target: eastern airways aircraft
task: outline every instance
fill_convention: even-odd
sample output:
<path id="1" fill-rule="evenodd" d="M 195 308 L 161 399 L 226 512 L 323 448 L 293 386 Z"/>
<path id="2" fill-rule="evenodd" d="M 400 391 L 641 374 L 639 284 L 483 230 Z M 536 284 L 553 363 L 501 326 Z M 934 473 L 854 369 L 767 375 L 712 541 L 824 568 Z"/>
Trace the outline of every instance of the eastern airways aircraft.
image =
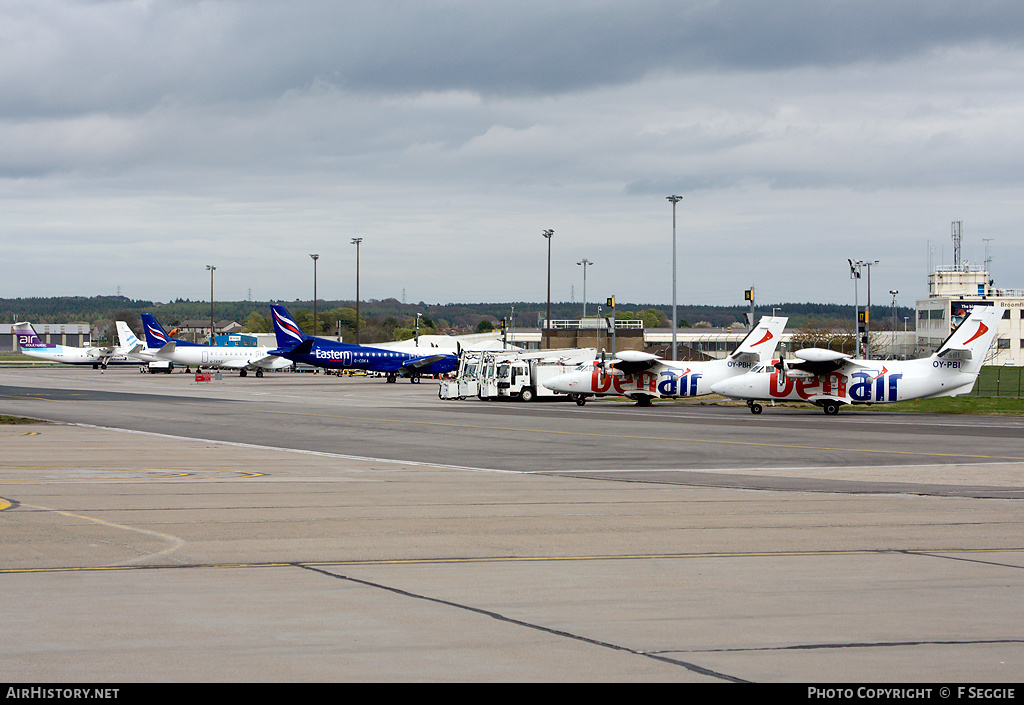
<path id="1" fill-rule="evenodd" d="M 597 360 L 580 365 L 575 371 L 554 377 L 542 384 L 555 392 L 570 394 L 581 407 L 592 396 L 625 396 L 636 400 L 639 405 L 648 406 L 654 398 L 671 398 L 694 397 L 710 394 L 712 384 L 721 380 L 743 374 L 751 369 L 757 361 L 771 361 L 787 322 L 787 317 L 765 317 L 748 334 L 733 353 L 721 360 L 681 362 L 669 361 L 652 354 L 638 351 L 620 351 L 611 361 Z"/>
<path id="2" fill-rule="evenodd" d="M 29 322 L 20 322 L 12 325 L 12 331 L 17 337 L 18 344 L 23 354 L 45 360 L 78 365 L 91 365 L 95 368 L 106 368 L 108 364 L 139 364 L 138 360 L 130 358 L 125 355 L 130 350 L 114 347 L 78 347 L 47 343 L 40 340 Z"/>
<path id="3" fill-rule="evenodd" d="M 265 369 L 282 369 L 290 366 L 292 362 L 271 353 L 271 349 L 266 347 L 222 346 L 203 345 L 169 338 L 153 314 L 141 313 L 145 332 L 147 347 L 143 352 L 178 364 L 201 367 L 219 367 L 239 370 L 239 376 L 245 377 L 249 369 L 255 370 L 256 377 L 262 377 Z"/>
<path id="4" fill-rule="evenodd" d="M 935 354 L 923 359 L 903 361 L 856 359 L 839 352 L 816 348 L 808 348 L 794 352 L 798 360 L 764 362 L 748 373 L 712 385 L 712 391 L 725 397 L 746 400 L 752 414 L 762 413 L 760 401 L 779 400 L 805 401 L 822 407 L 827 415 L 836 415 L 843 404 L 873 404 L 965 394 L 971 392 L 997 329 L 1003 310 L 991 305 L 975 305 L 968 318 L 950 334 Z"/>
<path id="5" fill-rule="evenodd" d="M 273 353 L 292 361 L 330 369 L 359 369 L 384 373 L 388 383 L 393 383 L 399 375 L 410 377 L 411 383 L 419 383 L 419 375 L 447 373 L 458 368 L 458 355 L 439 351 L 427 355 L 417 348 L 396 348 L 366 346 L 340 342 L 309 336 L 304 333 L 283 305 L 271 305 L 272 316 L 278 347 Z"/>

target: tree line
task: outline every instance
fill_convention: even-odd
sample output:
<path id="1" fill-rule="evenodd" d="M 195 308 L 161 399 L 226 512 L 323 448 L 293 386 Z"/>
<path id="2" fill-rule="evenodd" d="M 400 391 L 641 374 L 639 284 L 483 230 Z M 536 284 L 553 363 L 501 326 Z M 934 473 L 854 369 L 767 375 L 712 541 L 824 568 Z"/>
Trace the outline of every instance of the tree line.
<path id="1" fill-rule="evenodd" d="M 469 303 L 429 304 L 425 302 L 405 303 L 392 299 L 361 301 L 359 305 L 359 341 L 369 343 L 413 337 L 418 313 L 420 334 L 460 334 L 500 328 L 502 321 L 517 328 L 536 328 L 547 314 L 547 302 Z M 140 313 L 152 313 L 168 328 L 190 320 L 210 320 L 210 302 L 181 299 L 162 304 L 119 296 L 91 297 L 69 297 L 0 299 L 0 319 L 11 323 L 24 320 L 36 323 L 88 323 L 98 328 L 115 320 L 126 320 L 135 330 L 140 331 Z M 307 333 L 313 334 L 313 301 L 282 302 L 214 301 L 213 314 L 217 322 L 236 321 L 248 332 L 272 332 L 269 307 L 272 302 L 284 304 Z M 854 320 L 854 307 L 849 305 L 810 303 L 782 303 L 757 306 L 755 316 L 776 314 L 789 316 L 789 328 L 836 328 Z M 681 327 L 728 327 L 735 323 L 743 323 L 750 306 L 677 305 Z M 325 301 L 317 300 L 317 335 L 342 335 L 345 340 L 355 341 L 356 314 L 355 301 Z M 645 327 L 670 327 L 671 305 L 626 303 L 618 302 L 614 313 L 618 319 L 637 318 L 644 320 Z M 551 319 L 576 319 L 582 316 L 582 302 L 550 302 Z M 892 308 L 887 306 L 872 306 L 872 330 L 885 330 L 891 327 Z M 914 308 L 900 307 L 896 310 L 897 329 L 905 317 L 914 318 Z M 598 303 L 587 303 L 587 315 L 598 315 Z M 601 306 L 600 314 L 607 317 L 611 312 L 607 306 Z"/>

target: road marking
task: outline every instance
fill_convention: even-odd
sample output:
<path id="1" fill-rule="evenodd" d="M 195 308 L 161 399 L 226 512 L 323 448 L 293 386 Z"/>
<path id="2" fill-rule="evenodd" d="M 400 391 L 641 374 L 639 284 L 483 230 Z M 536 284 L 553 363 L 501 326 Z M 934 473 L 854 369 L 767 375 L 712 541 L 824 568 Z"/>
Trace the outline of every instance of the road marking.
<path id="1" fill-rule="evenodd" d="M 59 514 L 71 518 L 80 519 L 92 522 L 112 528 L 148 535 L 170 542 L 171 545 L 163 550 L 153 553 L 147 553 L 129 561 L 129 565 L 110 566 L 106 568 L 114 568 L 131 567 L 130 564 L 137 561 L 148 560 L 155 557 L 167 555 L 177 550 L 185 545 L 185 540 L 172 535 L 145 529 L 109 522 L 105 520 L 37 505 L 32 505 L 21 503 L 21 507 Z"/>
<path id="2" fill-rule="evenodd" d="M 1024 546 L 1018 547 L 958 549 L 943 548 L 921 549 L 860 549 L 838 550 L 727 552 L 693 553 L 616 554 L 573 556 L 501 556 L 398 559 L 372 559 L 319 561 L 216 563 L 177 564 L 171 565 L 123 565 L 115 566 L 0 569 L 0 575 L 5 574 L 141 570 L 178 569 L 186 568 L 249 569 L 295 567 L 337 567 L 509 563 L 529 563 L 601 561 L 724 559 L 762 558 L 883 556 L 904 555 L 940 557 L 944 555 L 959 556 L 985 554 L 1024 553 Z"/>

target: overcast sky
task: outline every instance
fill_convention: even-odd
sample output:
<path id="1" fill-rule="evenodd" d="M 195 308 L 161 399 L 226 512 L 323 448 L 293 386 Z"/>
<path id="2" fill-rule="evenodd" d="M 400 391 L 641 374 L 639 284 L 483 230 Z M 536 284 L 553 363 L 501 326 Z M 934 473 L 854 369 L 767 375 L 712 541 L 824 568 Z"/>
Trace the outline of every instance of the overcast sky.
<path id="1" fill-rule="evenodd" d="M 672 193 L 684 197 L 677 207 L 678 303 L 743 304 L 743 290 L 755 286 L 758 302 L 854 302 L 847 258 L 880 261 L 872 270 L 872 303 L 889 302 L 894 288 L 901 306 L 927 295 L 928 264 L 952 264 L 951 221 L 963 221 L 963 259 L 982 265 L 988 249 L 996 285 L 1024 289 L 1024 10 L 1021 0 L 702 0 L 478 0 L 349 2 L 338 0 L 0 0 L 0 297 L 121 294 L 137 300 L 209 299 L 211 263 L 217 300 L 311 299 L 315 252 L 320 299 L 355 298 L 356 249 L 350 239 L 361 236 L 361 297 L 433 303 L 546 300 L 548 249 L 541 232 L 551 228 L 552 300 L 583 301 L 583 258 L 587 258 L 587 299 L 669 304 L 672 293 Z"/>

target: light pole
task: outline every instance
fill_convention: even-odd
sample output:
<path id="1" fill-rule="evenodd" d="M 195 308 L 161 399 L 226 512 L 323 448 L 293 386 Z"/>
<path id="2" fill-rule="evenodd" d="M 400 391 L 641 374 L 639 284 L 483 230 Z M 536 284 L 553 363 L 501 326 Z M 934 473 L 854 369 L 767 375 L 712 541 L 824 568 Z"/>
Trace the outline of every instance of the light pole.
<path id="1" fill-rule="evenodd" d="M 360 244 L 364 238 L 358 237 L 351 239 L 351 243 L 356 245 L 357 252 L 356 275 L 356 345 L 360 344 L 360 256 Z"/>
<path id="2" fill-rule="evenodd" d="M 672 195 L 666 198 L 672 203 L 672 299 L 672 361 L 678 361 L 677 330 L 678 323 L 677 312 L 677 292 L 676 269 L 676 204 L 683 199 L 680 195 Z"/>
<path id="3" fill-rule="evenodd" d="M 583 318 L 586 318 L 586 307 L 587 303 L 586 290 L 586 273 L 588 265 L 593 265 L 594 263 L 585 258 L 576 263 L 583 266 Z"/>
<path id="4" fill-rule="evenodd" d="M 880 263 L 877 261 L 863 263 L 867 270 L 867 300 L 865 314 L 865 359 L 870 359 L 870 319 L 871 289 L 870 281 L 871 273 L 871 267 Z"/>
<path id="5" fill-rule="evenodd" d="M 548 242 L 548 255 L 547 278 L 547 304 L 544 339 L 545 343 L 545 349 L 550 349 L 550 314 L 551 292 L 551 241 L 553 234 L 553 230 L 549 229 L 543 231 L 542 235 Z"/>
<path id="6" fill-rule="evenodd" d="M 317 261 L 319 257 L 319 254 L 309 254 L 314 263 L 314 290 L 313 305 L 314 321 L 313 332 L 314 336 L 318 335 L 319 332 L 317 323 L 318 319 L 317 314 Z"/>
<path id="7" fill-rule="evenodd" d="M 217 268 L 216 266 L 206 265 L 206 269 L 210 271 L 211 279 L 211 298 L 210 307 L 211 311 L 210 316 L 210 320 L 211 324 L 210 329 L 210 343 L 212 346 L 214 339 L 214 313 L 213 309 L 214 295 L 214 272 Z"/>
<path id="8" fill-rule="evenodd" d="M 848 258 L 848 262 L 851 270 L 851 277 L 855 282 L 855 296 L 854 339 L 855 345 L 854 356 L 858 356 L 860 349 L 859 305 L 858 292 L 858 282 L 861 277 L 860 269 L 863 263 L 860 261 L 855 262 Z"/>
<path id="9" fill-rule="evenodd" d="M 892 309 L 893 351 L 893 357 L 895 360 L 896 354 L 897 323 L 896 308 L 896 298 L 898 294 L 898 290 L 891 290 L 889 292 L 892 296 Z"/>

